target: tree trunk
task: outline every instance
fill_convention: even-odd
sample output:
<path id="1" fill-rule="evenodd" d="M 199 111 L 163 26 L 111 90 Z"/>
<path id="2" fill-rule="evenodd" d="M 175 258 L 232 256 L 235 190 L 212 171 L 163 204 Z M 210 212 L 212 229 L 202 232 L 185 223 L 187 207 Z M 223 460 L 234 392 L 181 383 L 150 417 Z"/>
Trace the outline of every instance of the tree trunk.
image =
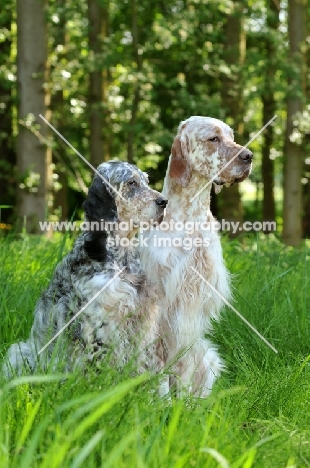
<path id="1" fill-rule="evenodd" d="M 303 108 L 304 82 L 304 75 L 305 63 L 302 50 L 302 45 L 306 38 L 306 23 L 305 25 L 307 0 L 289 0 L 288 4 L 289 10 L 288 18 L 289 46 L 290 63 L 296 67 L 296 71 L 291 70 L 291 76 L 289 80 L 289 88 L 287 102 L 287 123 L 284 168 L 284 205 L 283 216 L 284 220 L 283 239 L 287 245 L 298 246 L 302 239 L 302 187 L 301 183 L 303 159 L 303 153 L 301 145 L 291 141 L 291 137 L 295 128 L 294 122 L 294 118 L 297 112 L 302 112 Z"/>
<path id="2" fill-rule="evenodd" d="M 137 72 L 135 86 L 134 90 L 131 111 L 131 119 L 129 124 L 129 128 L 127 144 L 127 160 L 129 163 L 133 163 L 134 145 L 135 130 L 137 118 L 137 114 L 140 101 L 140 91 L 139 74 L 142 69 L 142 57 L 139 53 L 139 36 L 138 17 L 136 0 L 131 0 L 132 22 L 132 29 L 133 49 Z"/>
<path id="3" fill-rule="evenodd" d="M 31 131 L 31 115 L 33 118 L 33 122 L 38 121 L 42 123 L 38 114 L 42 114 L 45 118 L 50 119 L 48 108 L 49 104 L 49 96 L 44 85 L 46 81 L 47 65 L 47 39 L 45 19 L 45 4 L 43 0 L 17 0 L 17 77 L 19 104 L 18 108 L 19 130 L 17 140 L 17 159 L 18 175 L 21 181 L 18 188 L 19 204 L 19 216 L 25 224 L 27 231 L 35 233 L 40 231 L 38 221 L 44 221 L 47 215 L 50 183 L 51 177 L 51 151 L 45 147 Z M 46 125 L 42 124 L 42 134 L 46 135 Z"/>
<path id="4" fill-rule="evenodd" d="M 262 125 L 264 125 L 275 115 L 276 109 L 276 104 L 274 96 L 274 77 L 276 70 L 274 59 L 276 55 L 276 46 L 272 34 L 277 31 L 279 24 L 279 11 L 275 0 L 268 0 L 267 26 L 268 30 L 266 41 L 266 63 L 264 90 L 262 98 L 263 108 L 263 120 Z M 268 221 L 275 221 L 274 180 L 274 164 L 270 157 L 270 152 L 273 142 L 273 128 L 270 124 L 264 132 L 264 139 L 262 147 L 262 166 L 263 194 L 263 220 Z"/>
<path id="5" fill-rule="evenodd" d="M 61 221 L 65 221 L 68 220 L 68 171 L 66 166 L 63 162 L 66 158 L 66 149 L 60 144 L 57 149 L 53 149 L 52 158 L 55 169 L 55 173 L 59 176 L 57 181 L 60 185 L 60 188 L 53 190 L 53 207 Z M 62 52 L 58 52 L 58 62 L 62 61 L 66 54 L 66 24 L 67 20 L 66 15 L 66 0 L 55 0 L 55 5 L 57 13 L 59 17 L 59 23 L 58 23 L 54 33 L 55 41 L 55 49 L 59 46 L 63 46 Z M 64 97 L 62 89 L 56 91 L 51 98 L 51 107 L 53 115 L 53 120 L 56 127 L 61 133 L 65 126 L 63 119 Z"/>
<path id="6" fill-rule="evenodd" d="M 310 150 L 310 134 L 308 133 L 304 136 L 305 142 L 305 148 L 307 156 L 304 165 L 304 176 L 308 181 L 303 187 L 303 233 L 304 237 L 310 239 L 310 160 L 309 156 Z M 310 49 L 309 44 L 307 48 L 306 64 L 308 73 L 310 70 Z M 306 83 L 306 92 L 307 102 L 310 103 L 310 83 L 309 78 Z M 309 9 L 308 14 L 309 16 Z"/>
<path id="7" fill-rule="evenodd" d="M 243 104 L 242 81 L 242 67 L 245 57 L 246 41 L 243 23 L 243 8 L 240 2 L 234 2 L 234 12 L 228 17 L 225 30 L 224 58 L 228 66 L 231 68 L 235 67 L 236 71 L 232 71 L 232 77 L 226 75 L 223 80 L 222 95 L 222 100 L 226 113 L 226 117 L 236 133 L 243 134 L 244 129 L 243 120 L 243 114 L 244 108 Z M 221 217 L 228 221 L 239 222 L 243 223 L 243 210 L 238 183 L 228 188 L 224 188 L 221 195 Z M 235 139 L 238 141 L 238 134 Z"/>
<path id="8" fill-rule="evenodd" d="M 310 169 L 309 165 L 305 165 L 305 172 L 308 177 L 307 176 L 308 182 L 303 187 L 303 194 L 304 210 L 303 223 L 303 227 L 304 237 L 309 238 L 310 238 L 310 173 Z M 308 138 L 308 144 L 310 147 L 310 138 Z"/>
<path id="9" fill-rule="evenodd" d="M 92 54 L 93 61 L 92 70 L 89 75 L 89 97 L 90 115 L 89 119 L 90 123 L 90 159 L 92 164 L 96 167 L 101 163 L 108 160 L 110 156 L 107 126 L 108 126 L 108 111 L 107 104 L 108 72 L 106 68 L 103 72 L 100 63 L 102 61 L 103 47 L 103 39 L 108 36 L 108 9 L 103 7 L 98 0 L 88 0 L 89 37 L 89 49 Z M 99 59 L 99 67 L 97 62 Z M 106 138 L 102 137 L 106 134 Z"/>
<path id="10" fill-rule="evenodd" d="M 7 223 L 11 221 L 13 216 L 13 207 L 16 203 L 15 199 L 16 195 L 13 186 L 15 183 L 13 176 L 13 170 L 16 163 L 16 156 L 13 143 L 12 114 L 13 103 L 12 94 L 12 82 L 2 79 L 0 82 L 0 120 L 1 124 L 0 129 L 0 206 L 12 206 L 12 208 L 1 209 L 0 223 Z M 10 63 L 11 43 L 11 39 L 7 37 L 3 42 L 0 42 L 0 54 L 3 60 L 4 56 L 7 63 Z M 7 15 L 2 27 L 10 31 L 11 29 L 11 9 L 7 9 Z"/>

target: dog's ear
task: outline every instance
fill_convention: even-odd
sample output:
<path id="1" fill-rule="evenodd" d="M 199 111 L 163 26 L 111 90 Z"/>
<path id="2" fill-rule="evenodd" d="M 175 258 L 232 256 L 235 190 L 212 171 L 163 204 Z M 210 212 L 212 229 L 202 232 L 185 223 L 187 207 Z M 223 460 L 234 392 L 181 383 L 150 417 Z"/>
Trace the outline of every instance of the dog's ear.
<path id="1" fill-rule="evenodd" d="M 102 179 L 97 175 L 96 175 L 90 188 L 86 199 L 83 204 L 83 208 L 86 216 L 86 221 L 98 221 L 102 220 L 110 222 L 117 222 L 118 218 L 116 204 L 114 198 L 114 193 Z"/>
<path id="2" fill-rule="evenodd" d="M 191 170 L 189 158 L 189 140 L 187 134 L 180 135 L 176 136 L 171 149 L 171 158 L 169 172 L 170 177 L 176 181 L 181 187 L 186 187 L 190 181 L 191 175 Z"/>

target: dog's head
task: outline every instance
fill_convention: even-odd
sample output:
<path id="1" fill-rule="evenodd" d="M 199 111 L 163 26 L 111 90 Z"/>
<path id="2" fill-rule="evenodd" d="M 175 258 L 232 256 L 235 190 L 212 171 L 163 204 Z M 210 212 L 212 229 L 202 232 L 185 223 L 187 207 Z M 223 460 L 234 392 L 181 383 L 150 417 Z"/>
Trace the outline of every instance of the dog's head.
<path id="1" fill-rule="evenodd" d="M 102 164 L 98 167 L 86 199 L 83 205 L 87 222 L 91 222 L 95 221 L 100 222 L 102 221 L 111 223 L 130 222 L 138 228 L 140 223 L 145 222 L 149 222 L 152 220 L 161 222 L 167 202 L 160 193 L 152 189 L 148 185 L 148 180 L 147 175 L 135 166 L 125 162 L 112 161 Z"/>
<path id="2" fill-rule="evenodd" d="M 177 135 L 172 146 L 169 173 L 170 177 L 180 186 L 185 187 L 188 185 L 193 173 L 198 173 L 206 179 L 214 182 L 218 193 L 222 185 L 226 184 L 230 185 L 243 180 L 250 174 L 252 165 L 251 163 L 253 155 L 249 150 L 235 143 L 233 133 L 230 127 L 221 121 L 216 119 L 207 117 L 194 116 L 180 124 Z"/>

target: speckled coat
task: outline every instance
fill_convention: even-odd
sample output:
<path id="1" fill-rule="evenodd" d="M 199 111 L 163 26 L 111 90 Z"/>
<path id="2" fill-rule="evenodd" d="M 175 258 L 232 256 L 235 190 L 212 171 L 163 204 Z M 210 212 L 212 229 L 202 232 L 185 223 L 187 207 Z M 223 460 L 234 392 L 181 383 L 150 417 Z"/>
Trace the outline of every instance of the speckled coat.
<path id="1" fill-rule="evenodd" d="M 91 361 L 99 364 L 103 358 L 108 358 L 113 365 L 121 366 L 133 359 L 138 372 L 148 369 L 156 370 L 158 363 L 157 358 L 160 354 L 157 348 L 157 307 L 155 303 L 156 292 L 147 280 L 141 268 L 137 247 L 131 244 L 124 247 L 116 244 L 116 236 L 132 240 L 136 232 L 136 227 L 128 231 L 104 230 L 84 232 L 76 241 L 72 250 L 57 266 L 50 284 L 39 299 L 34 312 L 34 320 L 29 339 L 12 345 L 8 351 L 3 370 L 7 377 L 27 371 L 33 371 L 58 366 L 67 371 Z M 131 225 L 138 226 L 140 222 L 161 219 L 166 202 L 160 194 L 148 187 L 147 176 L 136 167 L 132 165 L 112 161 L 99 166 L 86 200 L 83 204 L 87 222 L 111 222 L 132 221 Z M 40 351 L 83 307 L 84 309 L 60 335 L 41 354 Z"/>
<path id="2" fill-rule="evenodd" d="M 212 330 L 212 320 L 218 320 L 225 300 L 231 300 L 230 276 L 225 266 L 219 236 L 215 230 L 206 231 L 199 228 L 202 223 L 214 221 L 210 208 L 210 193 L 212 181 L 218 193 L 222 186 L 241 181 L 250 174 L 252 153 L 234 142 L 232 130 L 225 123 L 213 118 L 194 116 L 181 123 L 172 147 L 162 194 L 168 201 L 164 222 L 193 222 L 200 223 L 195 231 L 189 234 L 182 230 L 172 227 L 166 231 L 151 230 L 144 236 L 147 240 L 148 247 L 141 246 L 141 261 L 149 280 L 161 291 L 160 316 L 158 329 L 163 344 L 165 365 L 172 375 L 166 381 L 166 391 L 169 391 L 171 382 L 177 382 L 178 394 L 189 393 L 204 397 L 209 394 L 216 378 L 224 368 L 224 364 L 215 345 L 205 336 Z M 206 244 L 188 249 L 181 245 L 168 245 L 158 249 L 158 241 L 161 237 L 172 240 L 188 238 L 206 240 Z"/>

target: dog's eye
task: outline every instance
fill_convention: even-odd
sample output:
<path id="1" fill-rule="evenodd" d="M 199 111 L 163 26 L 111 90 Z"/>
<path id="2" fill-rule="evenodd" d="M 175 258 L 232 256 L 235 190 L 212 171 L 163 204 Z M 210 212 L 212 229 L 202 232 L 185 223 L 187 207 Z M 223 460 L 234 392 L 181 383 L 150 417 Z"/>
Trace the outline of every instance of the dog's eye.
<path id="1" fill-rule="evenodd" d="M 137 186 L 137 182 L 135 180 L 131 180 L 127 182 L 128 185 L 133 186 Z"/>
<path id="2" fill-rule="evenodd" d="M 208 141 L 214 142 L 218 142 L 219 141 L 219 137 L 215 136 L 216 137 L 209 138 Z"/>

